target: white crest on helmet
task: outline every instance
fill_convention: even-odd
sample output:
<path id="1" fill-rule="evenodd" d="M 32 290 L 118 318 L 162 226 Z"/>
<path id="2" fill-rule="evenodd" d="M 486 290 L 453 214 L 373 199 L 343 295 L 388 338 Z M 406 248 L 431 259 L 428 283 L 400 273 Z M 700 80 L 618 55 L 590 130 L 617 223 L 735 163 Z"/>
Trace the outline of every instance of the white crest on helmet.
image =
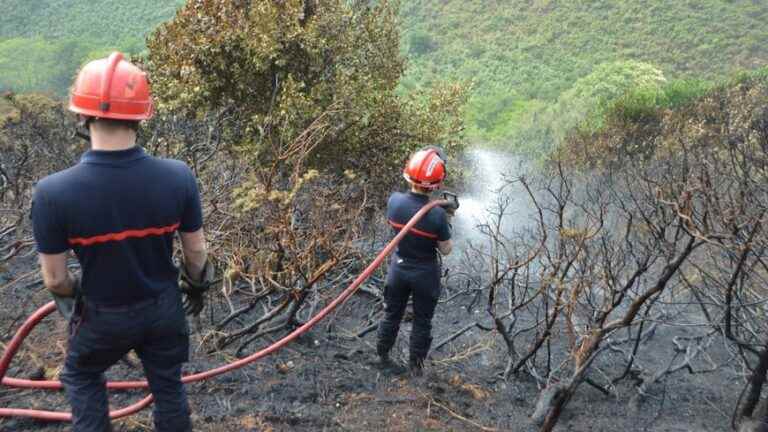
<path id="1" fill-rule="evenodd" d="M 428 177 L 432 175 L 435 168 L 440 161 L 441 161 L 439 157 L 434 157 L 430 162 L 427 168 L 426 172 L 426 176 Z"/>

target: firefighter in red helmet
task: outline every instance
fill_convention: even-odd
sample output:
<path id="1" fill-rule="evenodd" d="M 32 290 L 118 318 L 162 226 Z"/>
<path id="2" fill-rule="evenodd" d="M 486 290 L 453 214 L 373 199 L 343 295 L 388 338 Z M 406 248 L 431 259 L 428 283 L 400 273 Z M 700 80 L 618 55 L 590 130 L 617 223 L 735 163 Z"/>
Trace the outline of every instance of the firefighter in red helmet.
<path id="1" fill-rule="evenodd" d="M 399 244 L 390 261 L 384 290 L 385 306 L 385 315 L 378 329 L 377 351 L 382 368 L 394 372 L 400 372 L 402 368 L 390 360 L 389 353 L 395 342 L 408 300 L 412 296 L 414 315 L 409 350 L 409 367 L 414 375 L 420 375 L 432 341 L 431 332 L 431 323 L 441 290 L 440 280 L 441 272 L 438 254 L 447 255 L 452 251 L 450 220 L 454 210 L 450 208 L 434 207 L 407 234 Z M 404 226 L 430 199 L 430 193 L 441 186 L 446 176 L 446 164 L 442 151 L 435 147 L 428 147 L 413 154 L 406 164 L 403 175 L 410 185 L 410 191 L 406 193 L 394 193 L 389 199 L 387 207 L 387 219 L 395 233 L 399 232 Z"/>
<path id="2" fill-rule="evenodd" d="M 79 116 L 80 124 L 87 129 L 91 148 L 75 166 L 42 179 L 36 185 L 32 208 L 33 227 L 45 285 L 52 293 L 62 314 L 69 315 L 70 331 L 66 358 L 60 377 L 72 408 L 73 431 L 111 432 L 104 372 L 133 349 L 140 358 L 154 399 L 154 423 L 158 431 L 191 431 L 190 412 L 181 376 L 181 365 L 188 360 L 189 337 L 182 295 L 186 296 L 188 312 L 198 313 L 203 305 L 203 294 L 212 284 L 213 269 L 207 258 L 200 201 L 196 180 L 190 169 L 180 161 L 151 157 L 135 142 L 139 122 L 153 117 L 153 106 L 147 74 L 115 52 L 108 57 L 90 62 L 79 72 L 70 96 L 69 109 Z M 182 280 L 172 258 L 174 236 L 178 231 L 184 257 L 181 268 Z M 66 257 L 72 250 L 80 263 L 81 274 L 75 278 L 68 270 Z"/>

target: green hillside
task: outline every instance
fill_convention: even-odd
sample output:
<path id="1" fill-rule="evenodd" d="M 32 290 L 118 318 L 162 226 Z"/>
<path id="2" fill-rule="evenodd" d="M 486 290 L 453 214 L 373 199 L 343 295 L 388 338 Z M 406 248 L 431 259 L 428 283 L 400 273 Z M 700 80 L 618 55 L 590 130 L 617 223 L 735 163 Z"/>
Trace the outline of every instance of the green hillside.
<path id="1" fill-rule="evenodd" d="M 101 40 L 117 40 L 133 38 L 142 39 L 156 24 L 173 16 L 177 8 L 186 2 L 182 0 L 132 0 L 128 1 L 110 0 L 89 1 L 81 0 L 2 0 L 3 13 L 0 17 L 0 38 L 24 37 L 28 38 L 39 37 L 50 39 L 61 37 L 91 38 Z"/>
<path id="2" fill-rule="evenodd" d="M 103 0 L 97 2 L 82 0 L 0 0 L 3 12 L 0 16 L 0 90 L 11 89 L 18 92 L 29 91 L 42 91 L 60 94 L 65 93 L 74 72 L 83 61 L 100 56 L 113 49 L 118 49 L 131 53 L 139 53 L 145 49 L 145 37 L 157 24 L 172 17 L 184 0 L 133 0 L 129 1 Z"/>
<path id="3" fill-rule="evenodd" d="M 441 80 L 472 81 L 475 87 L 467 111 L 468 136 L 478 141 L 493 141 L 517 148 L 557 141 L 606 101 L 640 85 L 659 85 L 681 78 L 696 77 L 695 89 L 737 71 L 768 65 L 768 2 L 751 0 L 401 0 L 402 50 L 409 56 L 409 67 L 401 86 L 405 92 Z M 0 0 L 4 13 L 0 15 L 0 90 L 43 91 L 64 95 L 78 64 L 114 49 L 135 53 L 145 50 L 144 37 L 161 22 L 171 17 L 184 0 L 87 1 L 83 0 Z"/>
<path id="4" fill-rule="evenodd" d="M 411 58 L 408 76 L 404 84 L 408 89 L 441 79 L 465 79 L 475 81 L 475 96 L 469 107 L 471 135 L 492 139 L 501 139 L 518 134 L 532 112 L 544 112 L 578 80 L 590 74 L 600 65 L 633 60 L 655 66 L 669 79 L 691 76 L 707 79 L 716 79 L 742 68 L 751 69 L 768 63 L 768 2 L 748 0 L 573 0 L 407 0 L 403 2 L 404 46 Z"/>

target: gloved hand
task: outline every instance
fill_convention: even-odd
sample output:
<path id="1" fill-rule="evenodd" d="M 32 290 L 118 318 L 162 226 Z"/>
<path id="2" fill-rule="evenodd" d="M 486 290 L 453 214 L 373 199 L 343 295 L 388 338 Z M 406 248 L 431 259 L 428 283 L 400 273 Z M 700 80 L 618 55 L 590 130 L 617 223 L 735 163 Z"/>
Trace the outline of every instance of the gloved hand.
<path id="1" fill-rule="evenodd" d="M 80 275 L 73 276 L 73 292 L 71 296 L 63 296 L 50 291 L 59 312 L 67 321 L 70 321 L 74 313 L 78 303 L 81 299 L 81 284 Z"/>
<path id="2" fill-rule="evenodd" d="M 184 304 L 184 308 L 187 314 L 197 316 L 203 310 L 205 301 L 204 295 L 214 283 L 215 270 L 212 262 L 209 258 L 206 262 L 199 280 L 194 280 L 188 273 L 185 265 L 182 263 L 180 271 L 179 284 L 180 289 L 185 295 Z"/>
<path id="3" fill-rule="evenodd" d="M 443 193 L 442 199 L 448 202 L 440 205 L 446 212 L 450 216 L 454 216 L 456 211 L 459 207 L 459 203 L 457 195 L 447 191 Z"/>

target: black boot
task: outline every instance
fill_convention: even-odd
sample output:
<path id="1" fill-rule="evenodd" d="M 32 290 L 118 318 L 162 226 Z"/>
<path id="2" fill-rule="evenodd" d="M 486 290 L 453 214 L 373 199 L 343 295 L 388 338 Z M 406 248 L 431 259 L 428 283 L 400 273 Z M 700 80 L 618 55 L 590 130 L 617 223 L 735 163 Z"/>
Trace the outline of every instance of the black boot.
<path id="1" fill-rule="evenodd" d="M 391 360 L 388 350 L 377 349 L 379 360 L 378 366 L 385 374 L 390 375 L 400 375 L 406 372 L 406 369 L 402 366 Z"/>
<path id="2" fill-rule="evenodd" d="M 409 368 L 413 377 L 419 377 L 423 375 L 424 362 L 427 356 L 432 343 L 432 339 L 427 331 L 422 330 L 417 332 L 415 328 L 413 333 L 412 333 L 410 342 L 409 363 Z"/>
<path id="3" fill-rule="evenodd" d="M 378 345 L 377 343 L 377 353 L 379 357 L 380 363 L 382 365 L 391 363 L 391 360 L 389 356 L 389 348 L 388 348 L 382 345 L 384 344 L 379 343 Z"/>
<path id="4" fill-rule="evenodd" d="M 409 367 L 411 375 L 415 377 L 421 377 L 423 374 L 423 369 L 424 359 L 419 357 L 411 357 L 409 360 Z"/>

